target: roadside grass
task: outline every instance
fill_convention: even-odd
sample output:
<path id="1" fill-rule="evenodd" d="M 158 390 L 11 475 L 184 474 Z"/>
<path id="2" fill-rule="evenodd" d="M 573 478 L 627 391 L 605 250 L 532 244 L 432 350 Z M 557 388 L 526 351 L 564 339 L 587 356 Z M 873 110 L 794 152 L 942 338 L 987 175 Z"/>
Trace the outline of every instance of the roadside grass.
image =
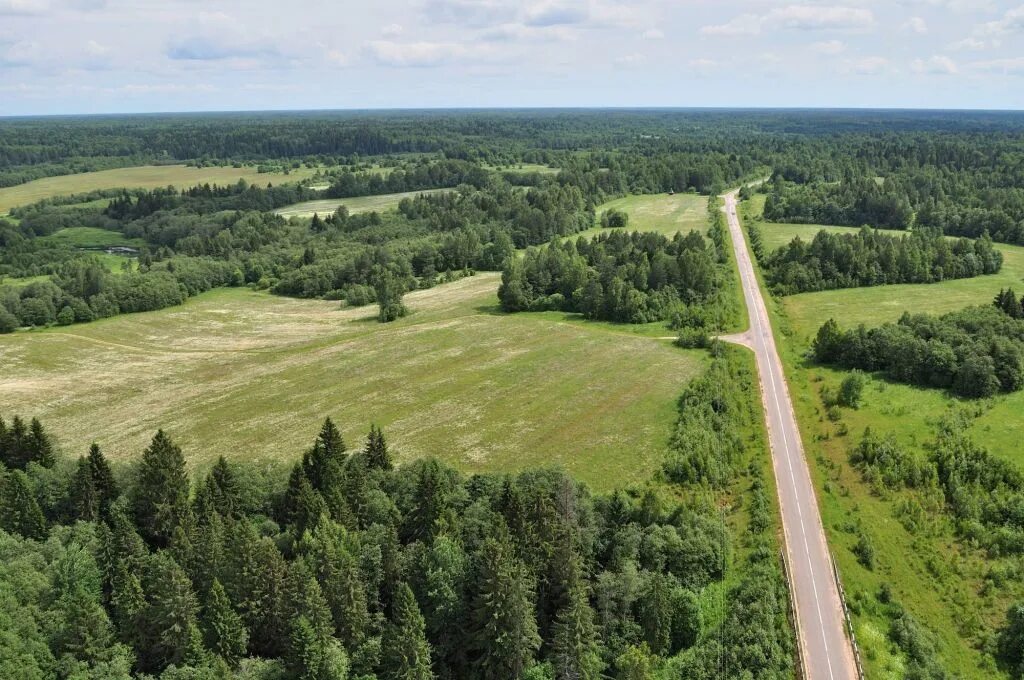
<path id="1" fill-rule="evenodd" d="M 596 213 L 599 220 L 602 212 L 612 208 L 625 212 L 629 215 L 629 222 L 626 230 L 632 232 L 657 232 L 672 238 L 677 232 L 689 233 L 692 229 L 705 234 L 708 226 L 707 215 L 708 196 L 680 193 L 671 196 L 667 194 L 631 195 L 609 201 L 597 207 Z M 588 238 L 612 230 L 595 226 L 578 234 Z"/>
<path id="2" fill-rule="evenodd" d="M 202 184 L 232 184 L 242 179 L 255 184 L 294 182 L 312 176 L 317 170 L 304 167 L 292 170 L 289 174 L 277 173 L 258 173 L 256 167 L 209 167 L 199 168 L 182 165 L 167 165 L 163 166 L 139 166 L 43 178 L 12 187 L 0 188 L 0 214 L 8 212 L 11 208 L 28 204 L 50 197 L 80 193 L 103 189 L 128 188 L 150 189 L 172 185 L 180 189 Z"/>
<path id="3" fill-rule="evenodd" d="M 119 232 L 93 227 L 72 227 L 58 230 L 49 236 L 39 239 L 57 245 L 61 245 L 76 248 L 132 247 L 137 248 L 143 246 L 145 242 L 140 238 L 128 238 Z"/>
<path id="4" fill-rule="evenodd" d="M 395 209 L 401 200 L 423 194 L 429 194 L 447 191 L 452 189 L 437 189 L 433 190 L 412 191 L 389 194 L 332 199 L 323 199 L 303 202 L 280 208 L 274 212 L 284 217 L 298 217 L 303 218 L 312 217 L 315 213 L 325 217 L 334 212 L 342 205 L 346 206 L 351 214 L 375 211 L 380 212 Z"/>
<path id="5" fill-rule="evenodd" d="M 291 462 L 308 447 L 322 418 L 329 415 L 339 423 L 350 446 L 360 445 L 372 422 L 382 426 L 400 462 L 432 454 L 470 472 L 508 470 L 556 464 L 602 491 L 648 480 L 663 458 L 676 415 L 675 402 L 684 385 L 706 365 L 706 352 L 679 350 L 670 343 L 616 332 L 611 325 L 565 323 L 544 315 L 497 313 L 494 308 L 498 274 L 479 275 L 405 297 L 413 315 L 388 325 L 376 323 L 375 308 L 342 309 L 334 302 L 286 299 L 244 289 L 218 289 L 189 300 L 185 305 L 155 312 L 120 316 L 88 324 L 0 336 L 0 413 L 42 417 L 68 454 L 83 453 L 94 439 L 116 461 L 137 457 L 157 429 L 164 428 L 182 445 L 194 471 L 206 468 L 220 455 L 274 465 Z"/>
<path id="6" fill-rule="evenodd" d="M 936 283 L 845 289 L 767 299 L 816 488 L 827 535 L 846 588 L 869 678 L 903 678 L 903 658 L 887 639 L 890 617 L 877 597 L 884 583 L 891 589 L 892 597 L 932 632 L 942 665 L 956 676 L 966 678 L 1006 678 L 983 651 L 1004 619 L 1009 604 L 1024 597 L 1024 586 L 1019 579 L 1006 579 L 997 587 L 986 586 L 986 576 L 994 569 L 1017 568 L 1013 558 L 994 558 L 957 539 L 949 517 L 939 511 L 927 514 L 925 528 L 910 532 L 900 520 L 900 506 L 909 496 L 904 492 L 879 492 L 866 484 L 848 462 L 849 452 L 868 427 L 881 434 L 893 433 L 900 443 L 915 450 L 934 439 L 935 425 L 951 410 L 969 409 L 974 417 L 969 434 L 993 453 L 1024 466 L 1024 455 L 1019 450 L 1019 414 L 1024 406 L 1024 395 L 1017 393 L 979 402 L 961 400 L 943 392 L 894 383 L 873 375 L 859 410 L 842 409 L 839 423 L 828 420 L 820 395 L 823 386 L 836 390 L 847 372 L 811 364 L 806 355 L 818 326 L 833 317 L 844 327 L 896 321 L 904 311 L 942 313 L 974 304 L 988 304 L 1001 286 L 1014 285 L 1020 290 L 1024 267 L 1024 248 L 998 245 L 1005 257 L 1003 271 L 996 275 Z M 876 550 L 875 570 L 862 567 L 852 551 L 860 531 L 868 535 Z M 767 237 L 771 229 L 781 225 L 763 223 L 761 232 Z M 756 205 L 743 211 L 746 219 L 759 212 Z"/>

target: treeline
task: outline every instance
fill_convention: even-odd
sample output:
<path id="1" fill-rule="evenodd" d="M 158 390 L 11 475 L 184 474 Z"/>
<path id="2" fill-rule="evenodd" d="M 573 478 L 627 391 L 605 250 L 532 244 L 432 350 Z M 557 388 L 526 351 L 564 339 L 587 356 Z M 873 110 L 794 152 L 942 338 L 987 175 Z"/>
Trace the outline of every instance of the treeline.
<path id="1" fill-rule="evenodd" d="M 350 451 L 329 418 L 284 485 L 250 467 L 219 460 L 204 478 L 192 485 L 181 449 L 162 430 L 130 468 L 115 472 L 97 445 L 75 462 L 62 459 L 42 425 L 15 417 L 9 425 L 0 419 L 0 622 L 9 634 L 2 668 L 13 677 L 222 677 L 249 678 L 528 678 L 747 677 L 786 678 L 792 673 L 792 638 L 786 618 L 787 602 L 773 541 L 770 507 L 760 477 L 754 479 L 752 521 L 744 540 L 760 545 L 729 592 L 723 622 L 705 623 L 700 593 L 723 582 L 731 541 L 714 505 L 678 505 L 653 490 L 598 496 L 555 469 L 467 477 L 429 458 L 396 469 L 382 431 L 372 427 L 364 447 Z"/>
<path id="2" fill-rule="evenodd" d="M 685 236 L 678 234 L 671 240 L 657 233 L 621 232 L 602 233 L 590 239 L 555 241 L 544 247 L 529 250 L 522 259 L 512 258 L 504 266 L 498 296 L 504 311 L 555 310 L 581 313 L 587 318 L 629 323 L 642 323 L 672 319 L 678 327 L 713 329 L 721 326 L 727 313 L 724 290 L 725 270 L 724 232 L 719 225 L 709 232 L 710 243 L 696 231 Z"/>
<path id="3" fill-rule="evenodd" d="M 905 283 L 928 283 L 995 273 L 1001 269 L 1003 257 L 986 235 L 976 239 L 961 239 L 951 242 L 937 230 L 917 229 L 906 235 L 892 235 L 865 227 L 855 234 L 836 234 L 821 229 L 809 244 L 798 237 L 762 258 L 767 281 L 775 292 L 781 295 L 839 288 Z M 763 253 L 759 234 L 755 231 L 751 236 L 752 248 Z"/>
<path id="4" fill-rule="evenodd" d="M 821 326 L 814 341 L 812 351 L 817 362 L 870 371 L 883 371 L 890 379 L 911 384 L 946 389 L 964 397 L 987 397 L 1002 392 L 1014 392 L 1024 387 L 1024 320 L 1012 316 L 992 306 L 973 307 L 939 316 L 904 313 L 898 322 L 870 329 L 863 325 L 844 331 L 832 318 Z"/>
<path id="5" fill-rule="evenodd" d="M 324 197 L 337 198 L 405 192 L 442 188 L 452 188 L 462 184 L 468 184 L 480 188 L 487 184 L 490 173 L 477 163 L 453 159 L 436 161 L 425 161 L 412 165 L 391 169 L 387 174 L 360 172 L 345 170 L 331 175 L 331 185 L 321 193 Z"/>
<path id="6" fill-rule="evenodd" d="M 132 272 L 112 273 L 99 261 L 93 258 L 77 258 L 64 263 L 50 280 L 34 282 L 23 286 L 0 286 L 0 333 L 8 333 L 25 326 L 37 327 L 85 322 L 121 314 L 156 310 L 180 304 L 189 297 L 216 287 L 243 284 L 242 274 L 228 263 L 208 258 L 197 258 L 181 256 Z"/>

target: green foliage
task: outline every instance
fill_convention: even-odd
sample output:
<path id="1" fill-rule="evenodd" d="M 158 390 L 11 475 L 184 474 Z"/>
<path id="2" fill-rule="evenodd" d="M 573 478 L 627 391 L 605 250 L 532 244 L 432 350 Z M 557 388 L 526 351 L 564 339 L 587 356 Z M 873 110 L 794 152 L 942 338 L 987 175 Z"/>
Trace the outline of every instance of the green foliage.
<path id="1" fill-rule="evenodd" d="M 28 478 L 22 470 L 16 470 L 7 472 L 0 468 L 0 529 L 29 538 L 41 539 L 46 536 L 48 529 L 46 520 L 38 503 Z"/>
<path id="2" fill-rule="evenodd" d="M 863 372 L 855 369 L 842 380 L 836 399 L 839 405 L 850 408 L 858 408 L 860 405 L 864 389 L 867 379 Z"/>
<path id="3" fill-rule="evenodd" d="M 813 348 L 816 361 L 869 371 L 882 371 L 893 380 L 924 386 L 946 388 L 961 396 L 978 398 L 991 396 L 1001 391 L 1010 392 L 1024 388 L 1024 320 L 1014 318 L 992 307 L 971 307 L 937 317 L 924 314 L 912 315 L 905 313 L 896 324 L 886 324 L 869 330 L 864 325 L 843 332 L 832 319 L 819 329 Z"/>
<path id="4" fill-rule="evenodd" d="M 248 638 L 248 633 L 240 617 L 234 610 L 221 583 L 215 577 L 205 604 L 206 643 L 208 648 L 231 666 L 236 666 L 246 654 Z"/>
<path id="5" fill-rule="evenodd" d="M 600 219 L 600 226 L 603 228 L 625 228 L 629 222 L 629 214 L 615 208 L 610 208 L 602 213 Z"/>
<path id="6" fill-rule="evenodd" d="M 404 287 L 397 276 L 391 270 L 382 268 L 374 274 L 374 286 L 375 298 L 379 307 L 378 320 L 383 323 L 389 322 L 408 315 L 408 310 L 402 302 L 402 297 L 405 291 Z"/>
<path id="7" fill-rule="evenodd" d="M 131 497 L 131 505 L 136 523 L 142 536 L 153 545 L 160 547 L 167 545 L 177 527 L 189 520 L 190 512 L 189 501 L 189 482 L 185 469 L 185 461 L 180 448 L 174 444 L 163 430 L 159 430 L 142 455 Z"/>
<path id="8" fill-rule="evenodd" d="M 388 680 L 432 680 L 434 676 L 431 666 L 430 648 L 425 636 L 425 622 L 412 592 L 408 585 L 403 583 L 397 589 L 395 600 L 392 606 L 393 611 L 391 623 L 386 632 L 383 645 L 385 670 L 383 677 Z"/>

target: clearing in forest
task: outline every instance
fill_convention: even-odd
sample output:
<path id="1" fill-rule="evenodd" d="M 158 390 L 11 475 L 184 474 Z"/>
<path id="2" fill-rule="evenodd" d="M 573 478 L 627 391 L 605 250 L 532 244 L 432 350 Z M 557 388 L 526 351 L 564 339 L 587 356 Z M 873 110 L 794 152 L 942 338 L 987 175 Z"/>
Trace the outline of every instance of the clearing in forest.
<path id="1" fill-rule="evenodd" d="M 672 194 L 630 195 L 607 202 L 596 208 L 597 219 L 605 210 L 616 209 L 629 214 L 628 231 L 656 232 L 671 237 L 677 232 L 688 233 L 692 230 L 704 233 L 708 226 L 707 206 L 709 197 L 697 194 L 680 193 Z M 609 229 L 606 228 L 596 227 L 580 233 L 588 238 Z"/>
<path id="2" fill-rule="evenodd" d="M 451 189 L 436 189 L 432 190 L 411 191 L 388 194 L 306 201 L 281 208 L 274 212 L 284 217 L 294 217 L 307 218 L 317 214 L 324 216 L 330 215 L 343 205 L 347 207 L 350 214 L 355 214 L 373 211 L 379 212 L 396 208 L 402 199 L 414 197 L 421 194 L 428 194 L 446 191 Z"/>
<path id="3" fill-rule="evenodd" d="M 400 462 L 435 455 L 469 472 L 510 470 L 555 463 L 602 490 L 648 479 L 662 460 L 676 415 L 675 401 L 687 381 L 704 369 L 705 352 L 677 350 L 669 342 L 634 336 L 608 324 L 566 321 L 553 315 L 503 314 L 496 312 L 497 273 L 486 273 L 405 296 L 413 315 L 387 325 L 376 322 L 376 307 L 341 309 L 336 302 L 290 299 L 244 289 L 218 289 L 191 299 L 183 306 L 147 313 L 125 315 L 87 324 L 0 336 L 0 413 L 41 417 L 69 455 L 82 454 L 95 439 L 113 459 L 137 458 L 157 428 L 164 428 L 181 444 L 194 470 L 204 468 L 220 455 L 270 464 L 293 461 L 307 447 L 324 415 L 335 418 L 351 447 L 360 445 L 372 421 L 384 428 Z"/>
<path id="4" fill-rule="evenodd" d="M 105 189 L 130 188 L 152 189 L 172 185 L 180 189 L 202 184 L 232 184 L 241 179 L 256 184 L 295 182 L 313 175 L 317 170 L 304 167 L 292 170 L 287 174 L 273 172 L 259 173 L 256 167 L 208 167 L 200 168 L 181 165 L 161 165 L 157 166 L 139 166 L 43 178 L 15 186 L 0 188 L 0 216 L 15 207 L 33 203 L 45 198 L 82 193 Z"/>

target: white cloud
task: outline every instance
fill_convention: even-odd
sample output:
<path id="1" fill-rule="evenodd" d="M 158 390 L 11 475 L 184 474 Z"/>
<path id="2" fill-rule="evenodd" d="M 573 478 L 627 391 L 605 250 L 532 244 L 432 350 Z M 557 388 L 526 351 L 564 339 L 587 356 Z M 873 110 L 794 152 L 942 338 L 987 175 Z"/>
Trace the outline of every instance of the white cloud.
<path id="1" fill-rule="evenodd" d="M 46 0 L 0 0 L 0 15 L 29 15 L 40 14 L 48 10 L 49 6 Z"/>
<path id="2" fill-rule="evenodd" d="M 425 41 L 410 43 L 400 43 L 392 41 L 380 40 L 367 42 L 364 49 L 368 55 L 380 65 L 395 67 L 431 67 L 444 65 L 465 57 L 469 55 L 471 51 L 461 44 L 450 42 L 429 42 Z"/>
<path id="3" fill-rule="evenodd" d="M 1024 76 L 1024 57 L 1007 58 L 973 62 L 970 67 L 977 70 L 993 74 L 1004 75 Z"/>
<path id="4" fill-rule="evenodd" d="M 85 46 L 85 52 L 89 55 L 95 57 L 106 55 L 110 50 L 110 48 L 94 40 L 88 40 Z"/>
<path id="5" fill-rule="evenodd" d="M 662 40 L 665 36 L 664 32 L 659 29 L 653 28 L 647 30 L 642 34 L 642 38 L 646 40 Z"/>
<path id="6" fill-rule="evenodd" d="M 527 8 L 523 23 L 528 26 L 541 27 L 565 25 L 574 25 L 586 22 L 589 16 L 587 9 L 576 4 L 548 2 L 544 2 Z"/>
<path id="7" fill-rule="evenodd" d="M 429 20 L 439 23 L 451 23 L 479 27 L 503 23 L 513 20 L 517 13 L 516 5 L 500 0 L 425 0 L 422 5 L 423 12 Z"/>
<path id="8" fill-rule="evenodd" d="M 727 36 L 758 35 L 761 31 L 762 25 L 764 21 L 762 17 L 752 14 L 744 14 L 734 18 L 725 24 L 704 26 L 700 30 L 701 33 L 706 35 Z"/>
<path id="9" fill-rule="evenodd" d="M 703 26 L 701 34 L 725 36 L 759 35 L 765 27 L 807 31 L 852 31 L 865 29 L 874 24 L 874 14 L 868 9 L 837 6 L 791 5 L 772 9 L 766 15 L 742 14 L 724 24 Z"/>
<path id="10" fill-rule="evenodd" d="M 386 38 L 392 38 L 400 36 L 404 32 L 404 28 L 401 24 L 393 23 L 385 26 L 381 29 L 381 35 Z"/>
<path id="11" fill-rule="evenodd" d="M 1001 19 L 994 21 L 984 23 L 977 27 L 975 31 L 975 35 L 1001 36 L 1011 34 L 1024 33 L 1024 4 L 1016 8 L 1008 10 Z"/>
<path id="12" fill-rule="evenodd" d="M 911 68 L 913 72 L 921 74 L 946 75 L 952 75 L 958 73 L 958 69 L 956 63 L 951 59 L 945 56 L 939 55 L 935 55 L 927 59 L 915 59 L 911 64 Z"/>
<path id="13" fill-rule="evenodd" d="M 645 54 L 637 53 L 632 53 L 618 57 L 614 60 L 617 65 L 626 66 L 635 66 L 643 64 L 646 60 Z"/>
<path id="14" fill-rule="evenodd" d="M 889 65 L 889 60 L 883 57 L 877 56 L 870 56 L 856 59 L 846 60 L 843 65 L 844 72 L 860 75 L 877 75 L 885 71 Z"/>
<path id="15" fill-rule="evenodd" d="M 978 51 L 986 49 L 989 47 L 989 42 L 972 37 L 969 37 L 955 42 L 950 45 L 950 49 L 959 50 L 969 50 Z"/>
<path id="16" fill-rule="evenodd" d="M 903 24 L 902 28 L 906 31 L 921 35 L 928 33 L 928 29 L 927 24 L 923 18 L 916 16 L 910 18 L 907 22 Z"/>
<path id="17" fill-rule="evenodd" d="M 813 52 L 824 55 L 836 55 L 845 51 L 846 46 L 841 40 L 830 40 L 811 43 L 810 48 Z"/>
<path id="18" fill-rule="evenodd" d="M 786 7 L 773 9 L 768 15 L 768 21 L 790 29 L 805 30 L 856 30 L 870 27 L 874 22 L 874 15 L 869 9 L 838 6 L 823 6 L 791 5 Z"/>

